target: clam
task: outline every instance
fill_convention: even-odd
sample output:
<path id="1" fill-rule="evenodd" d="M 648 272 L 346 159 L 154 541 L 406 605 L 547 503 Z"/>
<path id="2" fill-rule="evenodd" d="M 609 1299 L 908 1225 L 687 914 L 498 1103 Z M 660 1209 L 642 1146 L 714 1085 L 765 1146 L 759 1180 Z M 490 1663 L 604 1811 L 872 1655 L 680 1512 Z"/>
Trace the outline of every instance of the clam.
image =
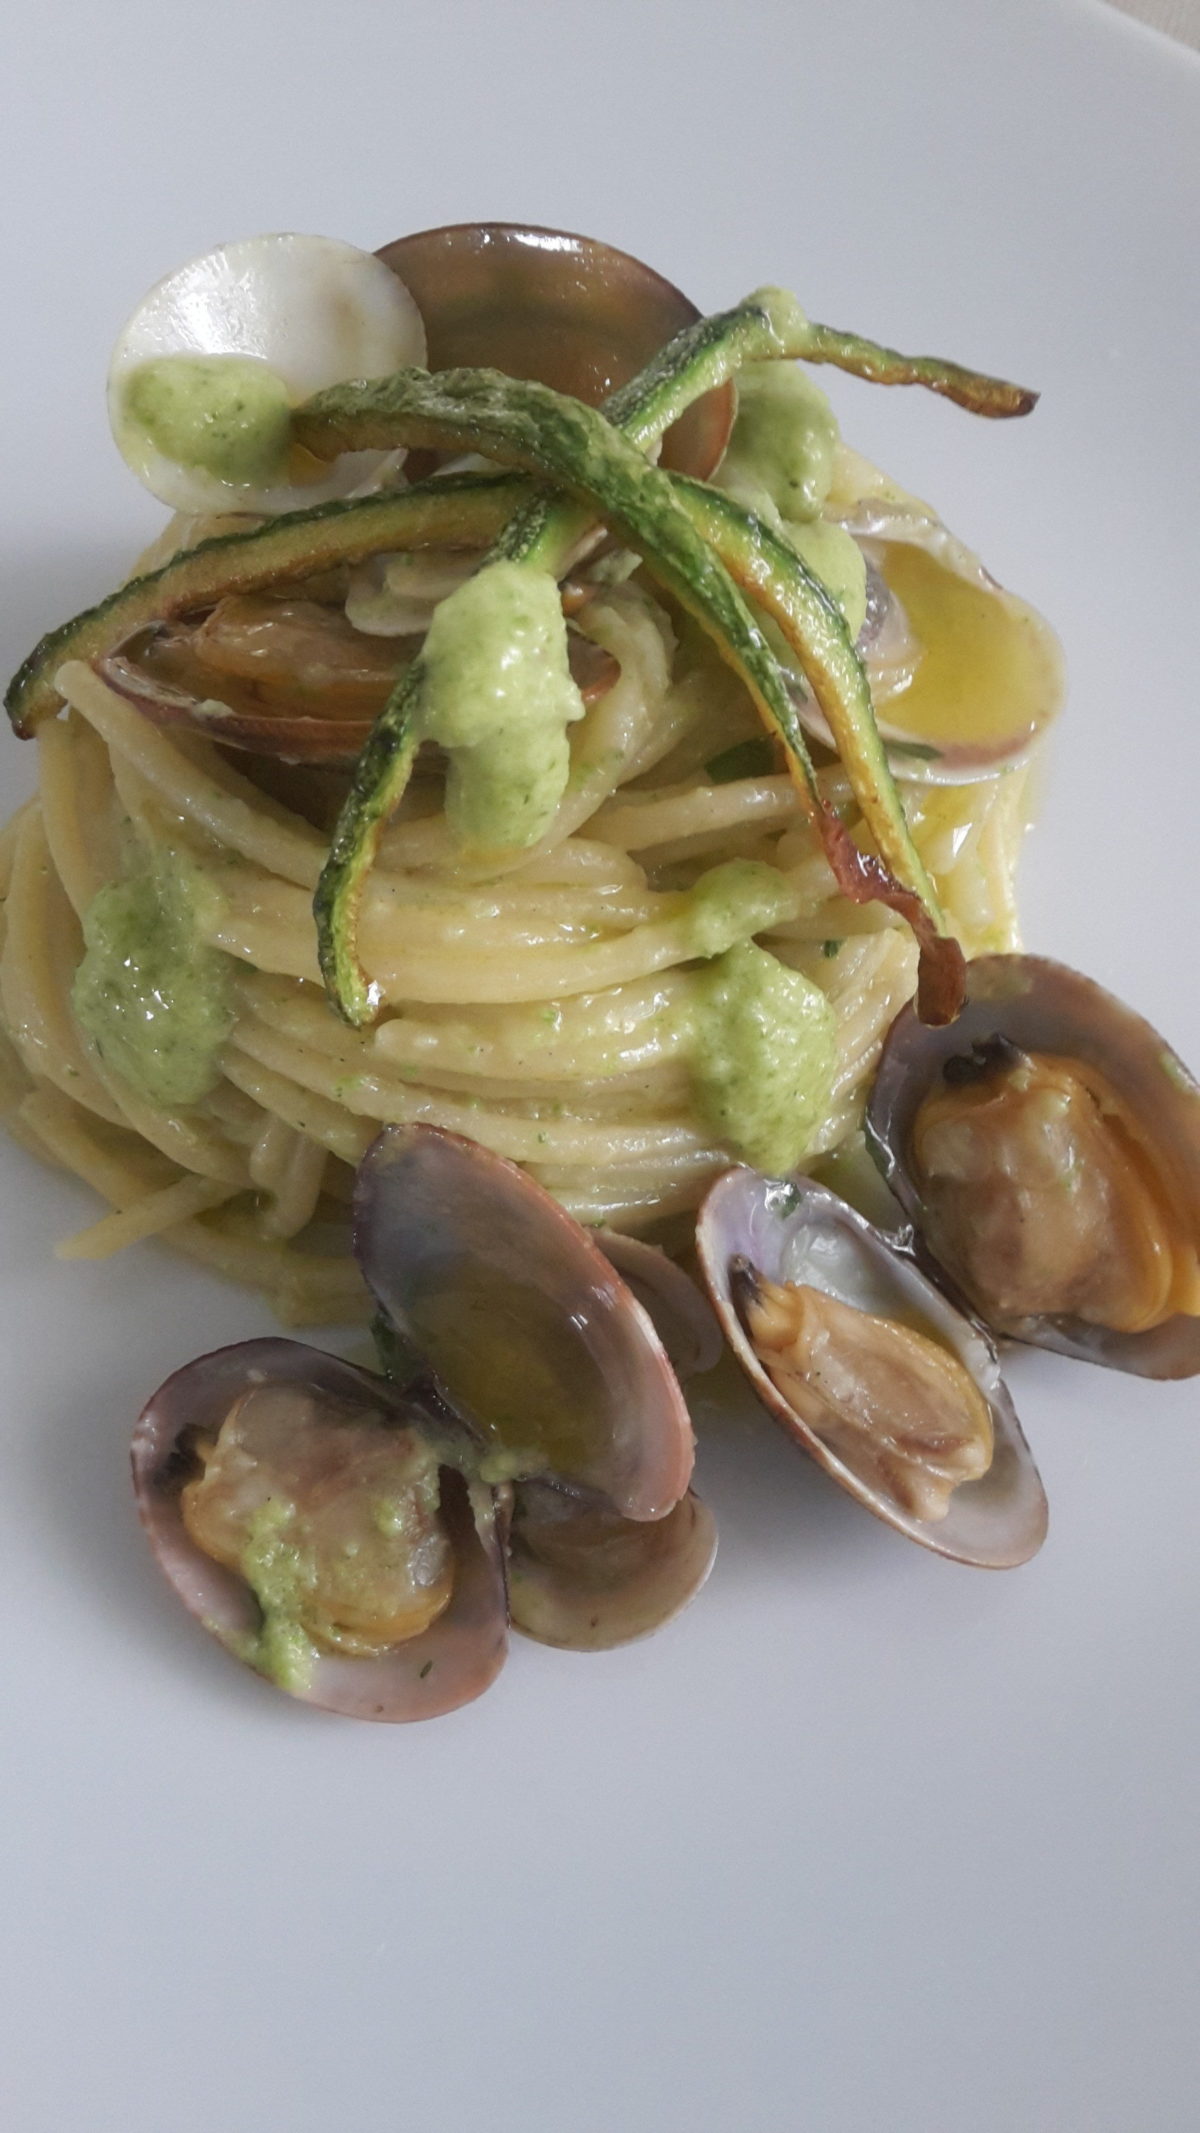
<path id="1" fill-rule="evenodd" d="M 1045 1495 L 987 1334 L 955 1308 L 915 1263 L 903 1240 L 883 1234 L 830 1191 L 806 1178 L 776 1182 L 742 1167 L 725 1173 L 710 1190 L 697 1220 L 697 1254 L 727 1341 L 765 1406 L 819 1465 L 863 1506 L 920 1545 L 960 1562 L 991 1568 L 1013 1567 L 1029 1559 L 1042 1544 L 1048 1523 Z"/>
<path id="2" fill-rule="evenodd" d="M 715 1521 L 690 1491 L 693 1439 L 680 1387 L 650 1319 L 594 1241 L 516 1167 L 436 1128 L 386 1128 L 362 1161 L 355 1198 L 355 1254 L 381 1306 L 376 1338 L 387 1374 L 381 1377 L 289 1340 L 258 1340 L 196 1359 L 153 1394 L 134 1433 L 133 1470 L 139 1509 L 160 1566 L 190 1611 L 232 1652 L 299 1698 L 347 1715 L 400 1720 L 437 1715 L 481 1693 L 502 1666 L 508 1617 L 505 1551 L 515 1484 L 512 1621 L 530 1635 L 561 1646 L 598 1650 L 648 1633 L 682 1609 L 706 1579 L 715 1551 Z M 704 1352 L 696 1313 L 656 1268 L 656 1291 L 693 1354 Z"/>
<path id="3" fill-rule="evenodd" d="M 351 765 L 362 751 L 375 718 L 416 651 L 416 642 L 362 633 L 339 608 L 300 597 L 232 594 L 204 616 L 148 626 L 93 664 L 104 682 L 157 725 L 185 725 L 230 748 L 292 762 Z M 570 671 L 587 704 L 608 692 L 620 674 L 617 660 L 573 626 L 567 636 Z"/>
<path id="4" fill-rule="evenodd" d="M 425 320 L 430 370 L 480 365 L 539 382 L 594 405 L 627 382 L 677 333 L 697 321 L 701 313 L 675 286 L 633 256 L 591 238 L 553 229 L 502 223 L 469 223 L 421 231 L 383 246 L 379 254 L 409 289 Z M 729 384 L 699 399 L 664 436 L 660 463 L 676 471 L 707 479 L 724 455 L 736 404 Z"/>
<path id="5" fill-rule="evenodd" d="M 716 1522 L 710 1510 L 690 1488 L 661 1520 L 640 1521 L 620 1516 L 602 1499 L 532 1481 L 515 1486 L 508 1570 L 512 1625 L 532 1640 L 576 1651 L 609 1649 L 654 1632 L 682 1608 L 708 1576 L 717 1550 Z"/>
<path id="6" fill-rule="evenodd" d="M 720 1328 L 707 1298 L 688 1274 L 663 1249 L 640 1238 L 602 1228 L 592 1231 L 592 1237 L 649 1316 L 677 1375 L 682 1379 L 715 1369 L 724 1348 Z"/>
<path id="7" fill-rule="evenodd" d="M 354 1250 L 365 1279 L 389 1320 L 487 1450 L 479 1471 L 489 1481 L 550 1478 L 578 1490 L 599 1492 L 622 1517 L 649 1520 L 665 1517 L 687 1489 L 694 1459 L 691 1425 L 679 1383 L 648 1315 L 589 1234 L 517 1166 L 470 1141 L 436 1127 L 385 1127 L 360 1163 L 355 1195 Z"/>
<path id="8" fill-rule="evenodd" d="M 426 359 L 425 332 L 418 307 L 398 276 L 373 254 L 329 238 L 280 233 L 228 244 L 194 259 L 159 282 L 140 303 L 119 334 L 109 371 L 109 416 L 118 447 L 138 477 L 160 500 L 185 513 L 274 512 L 300 508 L 345 495 L 376 475 L 390 454 L 346 454 L 331 467 L 295 450 L 290 437 L 290 409 L 318 390 L 353 378 L 379 376 Z"/>
<path id="9" fill-rule="evenodd" d="M 894 1193 L 919 1232 L 922 1252 L 996 1333 L 1150 1377 L 1173 1378 L 1200 1373 L 1200 1091 L 1184 1065 L 1150 1026 L 1091 980 L 1044 957 L 997 954 L 969 964 L 967 1001 L 957 1022 L 939 1031 L 919 1024 L 909 1008 L 898 1017 L 885 1043 L 865 1122 L 869 1144 Z"/>
<path id="10" fill-rule="evenodd" d="M 866 666 L 879 727 L 894 771 L 905 779 L 934 783 L 967 783 L 1022 762 L 1061 707 L 1066 693 L 1062 651 L 1052 629 L 1032 607 L 1000 586 L 975 555 L 926 509 L 871 497 L 840 521 L 864 551 L 868 567 L 868 613 L 857 643 Z M 833 741 L 812 698 L 797 694 L 797 710 L 807 729 L 829 746 Z"/>
<path id="11" fill-rule="evenodd" d="M 289 1340 L 261 1338 L 202 1356 L 174 1374 L 149 1400 L 134 1431 L 132 1462 L 138 1510 L 160 1567 L 185 1605 L 224 1646 L 303 1700 L 343 1715 L 397 1721 L 438 1715 L 478 1696 L 496 1676 L 506 1655 L 507 1615 L 503 1560 L 493 1493 L 464 1481 L 454 1425 L 442 1414 L 331 1355 Z"/>

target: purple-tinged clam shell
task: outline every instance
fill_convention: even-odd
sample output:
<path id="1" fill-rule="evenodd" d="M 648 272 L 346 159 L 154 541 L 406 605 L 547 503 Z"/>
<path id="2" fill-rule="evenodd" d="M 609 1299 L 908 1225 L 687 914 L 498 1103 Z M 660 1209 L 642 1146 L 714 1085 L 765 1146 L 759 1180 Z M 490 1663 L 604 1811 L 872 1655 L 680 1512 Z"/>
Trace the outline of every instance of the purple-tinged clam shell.
<path id="1" fill-rule="evenodd" d="M 717 1547 L 716 1523 L 709 1508 L 689 1489 L 661 1520 L 637 1521 L 620 1516 L 602 1499 L 567 1492 L 539 1481 L 517 1484 L 508 1560 L 512 1625 L 530 1638 L 560 1648 L 584 1651 L 607 1650 L 653 1633 L 680 1612 L 694 1597 L 710 1573 Z"/>
<path id="2" fill-rule="evenodd" d="M 671 1363 L 680 1379 L 712 1370 L 720 1360 L 723 1346 L 721 1331 L 707 1297 L 690 1275 L 659 1247 L 635 1237 L 601 1227 L 590 1234 L 651 1319 Z"/>
<path id="3" fill-rule="evenodd" d="M 192 1448 L 196 1438 L 215 1434 L 241 1398 L 261 1387 L 294 1389 L 297 1395 L 327 1401 L 332 1415 L 367 1417 L 383 1430 L 415 1428 L 419 1433 L 440 1433 L 443 1427 L 381 1380 L 330 1355 L 287 1339 L 267 1338 L 231 1346 L 194 1360 L 173 1375 L 152 1395 L 137 1424 L 132 1445 L 133 1478 L 139 1514 L 160 1567 L 188 1610 L 235 1656 L 244 1657 L 261 1629 L 262 1611 L 248 1582 L 206 1554 L 189 1535 L 181 1511 L 181 1492 L 195 1464 Z M 370 1658 L 314 1649 L 308 1680 L 292 1689 L 302 1700 L 343 1715 L 390 1722 L 438 1716 L 471 1700 L 487 1689 L 503 1664 L 507 1646 L 507 1608 L 503 1553 L 492 1492 L 467 1483 L 451 1466 L 442 1466 L 439 1518 L 454 1555 L 454 1588 L 444 1611 L 423 1633 Z"/>
<path id="4" fill-rule="evenodd" d="M 516 1165 L 455 1134 L 428 1125 L 387 1127 L 377 1136 L 360 1164 L 355 1196 L 354 1251 L 366 1280 L 391 1323 L 428 1365 L 455 1410 L 476 1430 L 489 1452 L 480 1469 L 487 1480 L 541 1477 L 601 1493 L 626 1519 L 659 1519 L 679 1501 L 690 1483 L 694 1436 L 681 1389 L 650 1318 L 589 1234 Z"/>
<path id="5" fill-rule="evenodd" d="M 1133 1116 L 1153 1156 L 1156 1176 L 1181 1240 L 1193 1250 L 1200 1246 L 1200 1091 L 1188 1069 L 1151 1026 L 1092 980 L 1055 961 L 1031 955 L 996 954 L 969 963 L 967 999 L 957 1022 L 940 1030 L 919 1023 L 909 1007 L 896 1018 L 885 1042 L 866 1116 L 867 1141 L 888 1183 L 918 1232 L 918 1247 L 927 1263 L 936 1266 L 930 1246 L 920 1235 L 924 1211 L 920 1185 L 912 1173 L 910 1150 L 917 1114 L 925 1099 L 965 1073 L 999 1044 L 1076 1061 L 1098 1073 Z M 968 1303 L 997 1334 L 1151 1378 L 1179 1378 L 1200 1373 L 1200 1317 L 1180 1312 L 1142 1331 L 1121 1331 L 1061 1313 L 1007 1317 L 973 1289 Z M 955 1267 L 947 1262 L 938 1274 L 960 1288 Z"/>
<path id="6" fill-rule="evenodd" d="M 1048 1528 L 1045 1493 L 998 1368 L 995 1351 L 982 1329 L 958 1312 L 915 1265 L 901 1240 L 886 1237 L 835 1195 L 808 1179 L 773 1181 L 743 1167 L 726 1172 L 712 1187 L 700 1211 L 696 1235 L 700 1262 L 727 1340 L 763 1404 L 823 1469 L 864 1507 L 920 1545 L 959 1562 L 990 1568 L 1015 1567 L 1037 1552 Z M 913 1326 L 958 1356 L 990 1410 L 993 1451 L 988 1471 L 953 1488 L 945 1515 L 936 1522 L 914 1516 L 893 1497 L 847 1464 L 777 1388 L 748 1337 L 735 1294 L 740 1266 L 775 1284 L 808 1284 L 854 1307 Z"/>
<path id="7" fill-rule="evenodd" d="M 188 728 L 226 747 L 287 762 L 350 767 L 362 751 L 377 715 L 412 654 L 394 652 L 392 639 L 354 632 L 339 613 L 329 611 L 334 648 L 342 654 L 345 670 L 323 706 L 321 692 L 300 662 L 292 694 L 276 679 L 273 694 L 244 675 L 204 661 L 206 625 L 182 621 L 149 626 L 121 647 L 94 660 L 95 670 L 104 683 L 157 726 Z M 614 657 L 575 628 L 567 637 L 570 671 L 587 704 L 596 701 L 613 687 L 621 671 Z"/>

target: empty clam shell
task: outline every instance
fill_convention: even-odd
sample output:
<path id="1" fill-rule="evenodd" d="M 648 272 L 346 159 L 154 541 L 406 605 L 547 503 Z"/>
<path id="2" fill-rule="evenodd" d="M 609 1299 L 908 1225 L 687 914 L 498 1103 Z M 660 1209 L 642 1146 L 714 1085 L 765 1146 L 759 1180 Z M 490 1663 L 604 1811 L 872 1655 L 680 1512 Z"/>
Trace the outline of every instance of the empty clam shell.
<path id="1" fill-rule="evenodd" d="M 581 1652 L 609 1649 L 653 1633 L 686 1607 L 707 1579 L 717 1551 L 716 1523 L 709 1509 L 690 1489 L 661 1520 L 637 1521 L 616 1514 L 606 1502 L 536 1482 L 517 1484 L 510 1542 L 509 1579 L 512 1626 L 539 1642 Z"/>
<path id="2" fill-rule="evenodd" d="M 676 334 L 697 321 L 701 313 L 677 288 L 629 253 L 573 233 L 514 223 L 459 224 L 415 233 L 382 247 L 379 255 L 401 278 L 425 317 L 430 370 L 480 365 L 536 381 L 595 405 L 629 380 Z M 733 421 L 734 393 L 730 384 L 701 397 L 665 435 L 660 463 L 674 470 L 707 479 L 722 457 Z"/>
<path id="3" fill-rule="evenodd" d="M 640 1239 L 603 1228 L 592 1231 L 595 1242 L 632 1291 L 652 1321 L 672 1365 L 681 1379 L 714 1369 L 722 1354 L 722 1335 L 710 1303 L 695 1282 L 665 1251 Z"/>
<path id="4" fill-rule="evenodd" d="M 238 1344 L 198 1358 L 173 1375 L 152 1396 L 138 1421 L 132 1444 L 133 1479 L 139 1514 L 160 1568 L 190 1613 L 236 1657 L 250 1659 L 264 1619 L 251 1584 L 198 1547 L 184 1523 L 181 1492 L 196 1468 L 195 1442 L 215 1435 L 242 1398 L 267 1387 L 326 1404 L 334 1422 L 349 1415 L 387 1430 L 430 1432 L 430 1417 L 379 1380 L 330 1355 L 289 1340 L 269 1338 Z M 422 1633 L 371 1657 L 314 1649 L 305 1679 L 286 1684 L 300 1699 L 327 1710 L 360 1718 L 401 1721 L 437 1716 L 473 1699 L 490 1685 L 506 1654 L 507 1609 L 503 1556 L 491 1491 L 468 1485 L 459 1472 L 441 1467 L 439 1520 L 453 1555 L 453 1588 L 446 1608 Z"/>
<path id="5" fill-rule="evenodd" d="M 807 1179 L 773 1182 L 748 1169 L 734 1169 L 715 1182 L 702 1208 L 696 1230 L 699 1259 L 728 1342 L 766 1407 L 839 1485 L 882 1520 L 930 1550 L 961 1562 L 988 1568 L 1013 1567 L 1029 1559 L 1041 1545 L 1047 1529 L 1046 1496 L 999 1371 L 995 1350 L 981 1329 L 958 1312 L 912 1262 L 901 1241 L 885 1237 L 836 1196 Z M 735 1293 L 739 1267 L 746 1266 L 770 1283 L 809 1285 L 847 1305 L 907 1324 L 956 1356 L 986 1403 L 991 1418 L 992 1457 L 986 1473 L 953 1487 L 944 1516 L 936 1522 L 914 1516 L 890 1493 L 857 1471 L 833 1450 L 814 1423 L 822 1402 L 817 1395 L 804 1415 L 779 1391 L 749 1339 Z"/>
<path id="6" fill-rule="evenodd" d="M 313 464 L 313 481 L 302 480 L 288 458 L 287 411 L 314 392 L 349 379 L 380 376 L 425 359 L 425 335 L 418 307 L 398 276 L 373 255 L 339 240 L 281 232 L 223 245 L 169 274 L 145 296 L 119 334 L 109 372 L 109 415 L 118 447 L 139 478 L 160 500 L 185 513 L 275 512 L 306 507 L 347 494 L 372 476 L 390 454 L 347 454 L 330 466 Z M 220 439 L 270 445 L 277 429 L 279 466 L 258 468 L 245 480 L 221 472 Z"/>
<path id="7" fill-rule="evenodd" d="M 156 725 L 188 727 L 227 747 L 291 763 L 353 765 L 365 745 L 375 718 L 412 656 L 414 645 L 360 634 L 335 610 L 327 610 L 324 687 L 312 680 L 320 647 L 317 628 L 310 630 L 312 656 L 307 676 L 299 651 L 293 685 L 280 673 L 255 679 L 252 668 L 239 674 L 214 663 L 206 636 L 214 619 L 149 626 L 113 652 L 96 658 L 95 669 L 105 683 Z M 621 673 L 616 659 L 573 627 L 566 633 L 570 671 L 586 703 L 595 702 L 613 686 Z M 264 614 L 273 603 L 283 613 L 306 604 L 262 601 L 257 605 Z M 341 673 L 332 665 L 332 653 L 341 656 Z M 258 625 L 260 647 L 270 628 Z"/>
<path id="8" fill-rule="evenodd" d="M 999 585 L 978 558 L 938 520 L 920 508 L 869 498 L 842 522 L 863 549 L 869 565 L 868 622 L 860 639 L 878 722 L 895 773 L 914 782 L 966 784 L 1022 762 L 1064 703 L 1065 671 L 1061 648 L 1051 628 L 1031 606 Z M 796 703 L 803 724 L 828 746 L 832 739 L 816 705 L 806 695 Z"/>

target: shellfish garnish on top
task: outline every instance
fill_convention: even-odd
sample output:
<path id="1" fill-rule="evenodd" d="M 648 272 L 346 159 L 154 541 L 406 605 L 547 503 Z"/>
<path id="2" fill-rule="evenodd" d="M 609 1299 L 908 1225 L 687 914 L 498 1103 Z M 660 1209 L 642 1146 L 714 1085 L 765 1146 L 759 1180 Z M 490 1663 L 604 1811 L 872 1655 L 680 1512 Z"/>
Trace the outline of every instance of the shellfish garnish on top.
<path id="1" fill-rule="evenodd" d="M 711 1187 L 696 1227 L 699 1260 L 729 1345 L 767 1408 L 829 1475 L 875 1515 L 934 1552 L 980 1567 L 1013 1567 L 1029 1559 L 1041 1545 L 1047 1528 L 1046 1497 L 986 1333 L 956 1310 L 914 1263 L 902 1239 L 887 1237 L 827 1189 L 804 1177 L 780 1182 L 743 1168 L 729 1171 Z"/>
<path id="2" fill-rule="evenodd" d="M 969 964 L 967 1001 L 957 1022 L 941 1031 L 925 1027 L 905 1008 L 886 1038 L 865 1121 L 868 1145 L 918 1234 L 920 1249 L 996 1333 L 1146 1376 L 1171 1379 L 1200 1373 L 1200 1092 L 1188 1070 L 1151 1026 L 1089 978 L 1046 958 L 1016 954 L 982 957 Z"/>

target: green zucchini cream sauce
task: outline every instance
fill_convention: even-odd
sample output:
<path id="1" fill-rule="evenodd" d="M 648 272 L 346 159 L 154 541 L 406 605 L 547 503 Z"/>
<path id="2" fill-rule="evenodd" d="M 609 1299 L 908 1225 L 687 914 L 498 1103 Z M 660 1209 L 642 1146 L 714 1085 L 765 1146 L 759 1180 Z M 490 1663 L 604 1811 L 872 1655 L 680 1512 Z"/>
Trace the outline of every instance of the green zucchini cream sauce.
<path id="1" fill-rule="evenodd" d="M 259 1629 L 237 1642 L 237 1655 L 291 1694 L 303 1694 L 310 1685 L 317 1649 L 300 1619 L 314 1581 L 313 1565 L 288 1531 L 294 1524 L 294 1507 L 284 1499 L 272 1498 L 255 1513 L 240 1566 L 262 1612 Z"/>
<path id="2" fill-rule="evenodd" d="M 584 715 L 583 699 L 569 671 L 567 635 L 558 586 L 551 574 L 516 562 L 499 561 L 485 567 L 438 605 L 421 653 L 426 677 L 419 717 L 422 736 L 443 746 L 449 755 L 445 810 L 453 833 L 464 846 L 483 851 L 530 847 L 549 830 L 571 773 L 567 727 Z"/>
<path id="3" fill-rule="evenodd" d="M 291 408 L 286 385 L 277 372 L 262 359 L 232 354 L 205 356 L 173 354 L 143 362 L 130 372 L 121 389 L 117 417 L 123 444 L 147 446 L 176 465 L 199 469 L 229 484 L 260 487 L 285 478 L 291 441 Z"/>
<path id="4" fill-rule="evenodd" d="M 795 915 L 795 893 L 790 883 L 776 869 L 756 860 L 731 860 L 709 870 L 690 891 L 685 922 L 690 954 L 710 959 Z"/>
<path id="5" fill-rule="evenodd" d="M 693 1009 L 692 1080 L 697 1105 L 715 1133 L 739 1156 L 768 1175 L 785 1175 L 805 1157 L 830 1104 L 836 1061 L 836 1022 L 827 997 L 809 980 L 751 942 L 744 941 L 720 954 L 698 978 Z"/>
<path id="6" fill-rule="evenodd" d="M 852 637 L 861 629 L 866 610 L 866 565 L 860 548 L 842 526 L 820 517 L 831 487 L 840 431 L 830 403 L 822 389 L 795 363 L 748 364 L 737 374 L 738 413 L 727 453 L 715 478 L 718 485 L 785 539 L 838 603 Z M 789 664 L 795 657 L 769 629 L 768 634 Z"/>
<path id="7" fill-rule="evenodd" d="M 176 853 L 160 853 L 96 894 L 83 921 L 85 951 L 73 982 L 72 1003 L 75 1018 L 106 1065 L 148 1102 L 171 1109 L 200 1102 L 218 1079 L 218 1057 L 235 1019 L 229 960 L 200 937 L 196 914 L 203 889 L 197 870 Z"/>
<path id="8" fill-rule="evenodd" d="M 768 362 L 743 366 L 737 375 L 737 416 L 726 458 L 743 475 L 763 486 L 784 519 L 806 521 L 818 518 L 830 490 L 839 435 L 838 423 L 826 394 L 796 363 Z"/>

